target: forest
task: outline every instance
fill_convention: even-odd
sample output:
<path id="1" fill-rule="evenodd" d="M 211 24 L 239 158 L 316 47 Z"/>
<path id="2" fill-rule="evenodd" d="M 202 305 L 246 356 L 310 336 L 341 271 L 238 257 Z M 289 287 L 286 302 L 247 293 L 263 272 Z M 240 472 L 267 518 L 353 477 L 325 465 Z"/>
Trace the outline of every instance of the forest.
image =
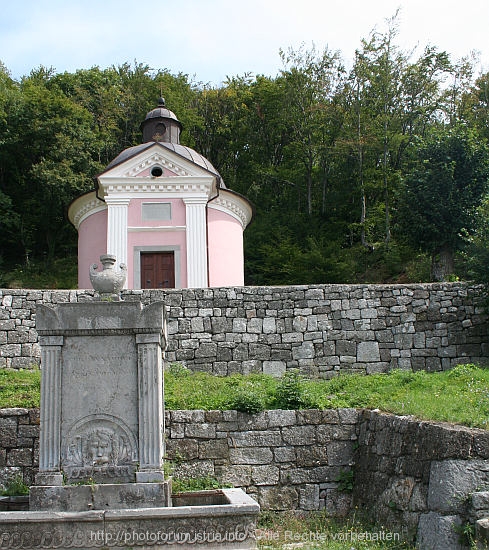
<path id="1" fill-rule="evenodd" d="M 183 125 L 181 142 L 203 154 L 218 169 L 227 187 L 246 196 L 255 206 L 254 220 L 245 231 L 245 280 L 248 285 L 328 283 L 376 283 L 460 280 L 486 281 L 489 258 L 489 74 L 476 74 L 477 60 L 475 53 L 458 60 L 430 45 L 407 52 L 397 46 L 398 26 L 394 16 L 382 32 L 375 31 L 361 41 L 350 62 L 346 63 L 341 52 L 309 47 L 279 51 L 282 68 L 276 76 L 248 74 L 229 77 L 219 87 L 199 82 L 185 74 L 175 74 L 135 61 L 108 68 L 92 67 L 71 73 L 40 66 L 16 81 L 6 66 L 0 62 L 0 286 L 26 285 L 29 274 L 75 273 L 73 279 L 58 277 L 43 283 L 48 286 L 76 286 L 76 232 L 65 217 L 68 204 L 78 195 L 93 188 L 94 179 L 121 150 L 141 142 L 140 123 L 162 94 Z"/>

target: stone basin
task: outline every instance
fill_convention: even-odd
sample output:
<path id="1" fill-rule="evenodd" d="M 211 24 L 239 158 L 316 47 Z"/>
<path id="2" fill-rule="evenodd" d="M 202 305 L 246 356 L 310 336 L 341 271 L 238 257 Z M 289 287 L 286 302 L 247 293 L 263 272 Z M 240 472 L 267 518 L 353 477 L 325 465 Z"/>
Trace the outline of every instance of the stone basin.
<path id="1" fill-rule="evenodd" d="M 182 550 L 205 548 L 220 550 L 247 550 L 256 548 L 255 528 L 260 508 L 254 500 L 240 489 L 221 489 L 174 495 L 174 505 L 169 507 L 94 510 L 74 512 L 48 511 L 0 512 L 1 548 L 44 549 L 67 549 L 84 550 L 89 548 L 159 550 L 177 547 Z"/>

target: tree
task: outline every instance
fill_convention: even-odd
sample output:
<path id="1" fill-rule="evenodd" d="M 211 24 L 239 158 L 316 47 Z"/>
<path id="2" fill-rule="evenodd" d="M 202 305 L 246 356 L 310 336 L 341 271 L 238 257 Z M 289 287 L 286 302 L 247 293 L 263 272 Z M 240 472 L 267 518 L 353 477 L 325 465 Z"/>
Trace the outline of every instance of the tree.
<path id="1" fill-rule="evenodd" d="M 10 98 L 5 108 L 8 131 L 2 147 L 3 168 L 0 189 L 9 199 L 1 201 L 13 210 L 8 228 L 15 247 L 9 251 L 11 255 L 19 255 L 19 243 L 25 259 L 31 255 L 53 259 L 60 244 L 74 251 L 75 235 L 66 219 L 65 210 L 70 201 L 81 193 L 93 187 L 92 176 L 96 170 L 93 146 L 96 140 L 90 115 L 86 110 L 69 99 L 57 88 L 50 89 L 47 85 L 52 75 L 42 68 L 22 80 L 18 94 Z"/>
<path id="2" fill-rule="evenodd" d="M 462 125 L 452 128 L 435 130 L 431 135 L 417 144 L 415 152 L 415 161 L 412 171 L 406 176 L 402 192 L 402 202 L 399 212 L 400 230 L 409 243 L 432 255 L 432 279 L 437 281 L 446 280 L 454 271 L 454 255 L 463 248 L 464 242 L 463 234 L 470 235 L 475 232 L 477 224 L 477 211 L 488 188 L 489 172 L 489 151 L 486 145 L 478 139 L 476 134 Z"/>
<path id="3" fill-rule="evenodd" d="M 297 51 L 289 49 L 287 53 L 281 52 L 282 60 L 285 66 L 281 76 L 286 90 L 286 105 L 284 105 L 283 116 L 287 117 L 291 141 L 287 147 L 290 158 L 290 167 L 295 173 L 297 183 L 305 182 L 306 212 L 310 217 L 313 213 L 315 196 L 319 197 L 321 193 L 315 192 L 319 179 L 324 180 L 325 174 L 320 171 L 326 169 L 325 162 L 320 162 L 321 156 L 325 156 L 326 151 L 332 147 L 338 134 L 333 100 L 342 83 L 344 71 L 339 53 L 326 50 L 318 53 L 314 47 L 308 52 L 302 48 Z M 324 204 L 324 198 L 316 203 Z"/>

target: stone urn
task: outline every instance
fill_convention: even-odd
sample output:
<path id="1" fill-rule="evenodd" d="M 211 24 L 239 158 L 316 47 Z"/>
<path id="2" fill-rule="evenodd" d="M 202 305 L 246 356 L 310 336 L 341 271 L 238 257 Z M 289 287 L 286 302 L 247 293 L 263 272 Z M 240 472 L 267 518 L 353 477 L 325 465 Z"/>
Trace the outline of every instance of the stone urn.
<path id="1" fill-rule="evenodd" d="M 98 264 L 92 264 L 90 267 L 90 280 L 95 291 L 96 291 L 100 294 L 102 298 L 109 298 L 118 299 L 125 282 L 127 273 L 127 266 L 121 262 L 119 271 L 114 270 L 114 265 L 116 261 L 116 257 L 114 255 L 106 254 L 99 257 L 103 267 L 103 271 L 97 271 L 98 267 Z"/>

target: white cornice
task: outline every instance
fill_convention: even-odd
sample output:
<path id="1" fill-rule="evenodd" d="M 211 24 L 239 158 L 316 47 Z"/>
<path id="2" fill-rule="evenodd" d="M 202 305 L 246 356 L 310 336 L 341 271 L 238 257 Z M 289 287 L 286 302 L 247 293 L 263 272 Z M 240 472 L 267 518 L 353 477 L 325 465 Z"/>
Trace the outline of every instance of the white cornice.
<path id="1" fill-rule="evenodd" d="M 240 196 L 225 190 L 220 190 L 219 196 L 215 199 L 208 203 L 208 207 L 229 214 L 239 221 L 240 221 L 244 230 L 251 220 L 252 216 L 252 209 L 247 200 Z"/>
<path id="2" fill-rule="evenodd" d="M 101 211 L 107 210 L 107 205 L 102 201 L 96 197 L 96 193 L 95 192 L 88 193 L 81 196 L 71 203 L 68 212 L 69 219 L 77 230 L 82 222 L 91 215 Z"/>
<path id="3" fill-rule="evenodd" d="M 131 198 L 132 197 L 136 198 L 143 194 L 147 196 L 169 197 L 177 195 L 184 196 L 210 196 L 215 183 L 215 178 L 211 176 L 189 176 L 153 178 L 149 177 L 113 177 L 101 176 L 99 179 L 101 190 L 105 198 L 109 196 L 120 195 Z"/>

